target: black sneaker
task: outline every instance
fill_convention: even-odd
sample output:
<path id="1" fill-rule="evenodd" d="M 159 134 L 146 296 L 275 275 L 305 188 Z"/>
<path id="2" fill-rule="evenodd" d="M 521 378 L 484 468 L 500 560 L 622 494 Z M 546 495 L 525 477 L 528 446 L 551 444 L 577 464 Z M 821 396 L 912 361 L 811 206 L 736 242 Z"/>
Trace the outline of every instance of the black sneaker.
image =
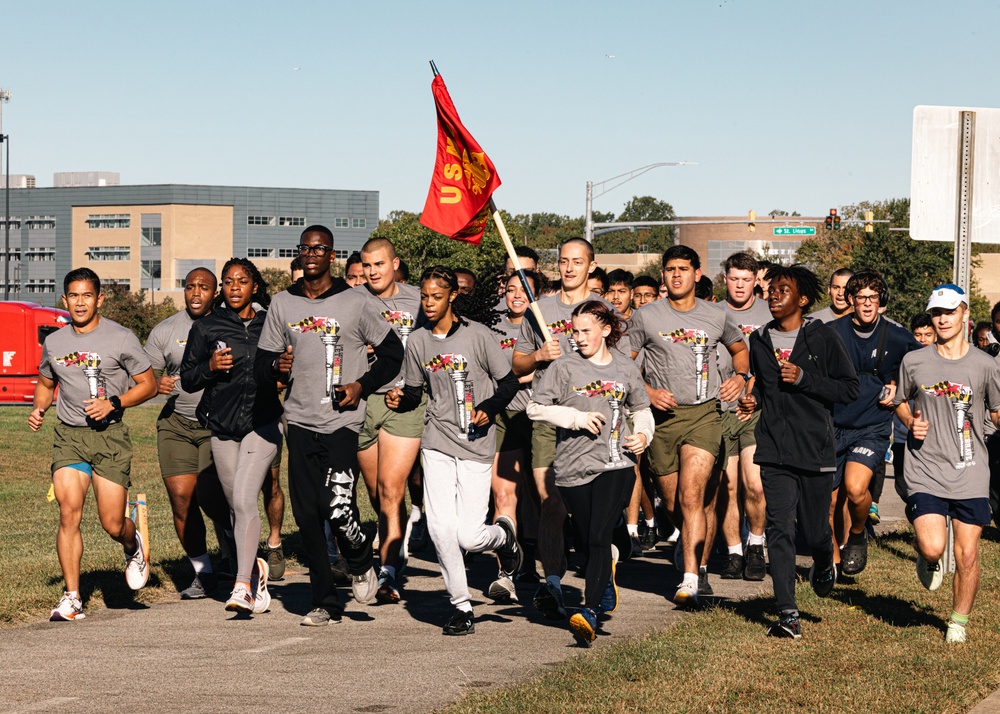
<path id="1" fill-rule="evenodd" d="M 631 549 L 630 558 L 638 558 L 643 556 L 643 549 L 640 540 L 637 536 L 630 536 L 631 545 Z"/>
<path id="2" fill-rule="evenodd" d="M 349 570 L 349 566 L 345 557 L 338 554 L 335 559 L 331 564 L 331 571 L 332 569 L 334 583 L 339 586 L 347 586 L 352 584 L 352 579 Z"/>
<path id="3" fill-rule="evenodd" d="M 656 527 L 649 527 L 642 521 L 640 521 L 639 528 L 639 537 L 640 543 L 644 551 L 652 550 L 656 545 L 659 540 Z"/>
<path id="4" fill-rule="evenodd" d="M 767 636 L 781 638 L 802 639 L 801 629 L 798 617 L 789 613 L 782 613 L 779 617 L 767 630 Z"/>
<path id="5" fill-rule="evenodd" d="M 727 555 L 727 562 L 723 567 L 720 574 L 722 579 L 739 579 L 743 578 L 744 568 L 744 557 L 739 554 L 731 553 Z"/>
<path id="6" fill-rule="evenodd" d="M 410 531 L 410 535 L 406 545 L 407 549 L 409 553 L 416 553 L 426 548 L 429 542 L 429 537 L 426 525 L 426 517 L 422 517 L 420 520 L 413 522 Z"/>
<path id="7" fill-rule="evenodd" d="M 817 564 L 815 560 L 809 571 L 809 581 L 812 588 L 818 597 L 827 597 L 831 592 L 836 582 L 837 576 L 837 568 L 835 563 L 831 561 L 824 569 L 817 570 Z"/>
<path id="8" fill-rule="evenodd" d="M 510 516 L 500 515 L 495 523 L 506 532 L 506 543 L 496 551 L 502 574 L 508 577 L 513 577 L 519 570 L 523 562 L 523 552 L 516 539 L 516 528 Z"/>
<path id="9" fill-rule="evenodd" d="M 709 583 L 707 569 L 703 568 L 699 568 L 698 579 L 698 586 L 697 590 L 699 597 L 704 596 L 710 596 L 714 594 L 713 589 Z"/>
<path id="10" fill-rule="evenodd" d="M 189 587 L 181 591 L 180 596 L 182 600 L 201 599 L 211 596 L 215 592 L 217 585 L 217 579 L 214 573 L 210 572 L 203 572 L 196 576 Z"/>
<path id="11" fill-rule="evenodd" d="M 763 581 L 766 575 L 766 564 L 763 545 L 748 545 L 746 551 L 744 562 L 743 578 L 748 581 Z"/>
<path id="12" fill-rule="evenodd" d="M 867 564 L 868 537 L 866 531 L 863 531 L 859 534 L 850 533 L 847 542 L 841 550 L 841 572 L 846 575 L 854 575 L 858 574 L 864 570 Z"/>
<path id="13" fill-rule="evenodd" d="M 458 636 L 475 633 L 474 618 L 473 613 L 460 610 L 456 610 L 450 620 L 443 628 L 443 635 Z"/>
<path id="14" fill-rule="evenodd" d="M 533 603 L 536 609 L 542 612 L 546 619 L 556 621 L 566 619 L 567 615 L 561 590 L 554 587 L 548 581 L 544 581 L 533 597 Z"/>

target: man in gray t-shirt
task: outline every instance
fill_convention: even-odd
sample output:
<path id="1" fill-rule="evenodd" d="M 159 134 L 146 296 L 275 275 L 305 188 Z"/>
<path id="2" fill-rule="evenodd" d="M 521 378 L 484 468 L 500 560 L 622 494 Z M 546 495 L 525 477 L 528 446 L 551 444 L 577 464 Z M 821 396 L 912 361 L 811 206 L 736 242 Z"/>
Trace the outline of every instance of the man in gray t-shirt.
<path id="1" fill-rule="evenodd" d="M 79 586 L 83 543 L 80 526 L 83 504 L 92 479 L 101 482 L 94 490 L 102 526 L 125 551 L 127 584 L 136 591 L 144 586 L 149 576 L 143 541 L 133 522 L 125 516 L 132 452 L 128 432 L 121 420 L 125 408 L 135 406 L 154 396 L 157 390 L 150 365 L 135 335 L 116 323 L 97 315 L 104 298 L 99 277 L 91 269 L 81 268 L 70 272 L 64 279 L 63 305 L 70 313 L 71 325 L 45 337 L 31 414 L 27 425 L 37 433 L 59 387 L 52 469 L 53 488 L 60 511 L 57 545 L 66 591 L 49 618 L 58 622 L 84 618 Z"/>

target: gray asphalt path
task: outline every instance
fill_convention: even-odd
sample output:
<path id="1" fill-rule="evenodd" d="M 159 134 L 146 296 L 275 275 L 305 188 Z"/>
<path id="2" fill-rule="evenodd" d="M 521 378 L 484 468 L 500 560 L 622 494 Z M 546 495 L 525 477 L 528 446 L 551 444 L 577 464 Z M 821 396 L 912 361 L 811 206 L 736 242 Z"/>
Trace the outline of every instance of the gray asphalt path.
<path id="1" fill-rule="evenodd" d="M 72 623 L 41 622 L 0 630 L 0 658 L 7 672 L 0 693 L 0 712 L 56 711 L 243 712 L 260 708 L 302 712 L 358 712 L 427 711 L 450 703 L 469 691 L 524 680 L 580 652 L 565 625 L 546 622 L 529 604 L 536 586 L 518 587 L 522 605 L 495 605 L 483 596 L 476 605 L 476 634 L 464 637 L 444 637 L 440 629 L 451 613 L 436 563 L 412 557 L 404 580 L 404 602 L 398 605 L 367 606 L 349 602 L 343 623 L 315 629 L 297 624 L 310 608 L 307 573 L 289 572 L 283 582 L 272 584 L 272 611 L 249 619 L 235 619 L 223 609 L 224 592 L 218 600 L 178 601 L 89 612 L 85 620 Z M 659 550 L 620 565 L 621 605 L 598 638 L 594 649 L 672 624 L 684 615 L 669 602 L 680 576 Z M 724 581 L 713 575 L 710 580 L 720 601 L 770 594 L 770 579 L 763 582 Z M 469 571 L 473 593 L 484 591 L 496 574 L 495 559 L 477 555 Z M 888 478 L 882 505 L 883 529 L 902 518 L 902 507 Z M 568 604 L 578 604 L 584 581 L 571 573 L 565 581 Z"/>

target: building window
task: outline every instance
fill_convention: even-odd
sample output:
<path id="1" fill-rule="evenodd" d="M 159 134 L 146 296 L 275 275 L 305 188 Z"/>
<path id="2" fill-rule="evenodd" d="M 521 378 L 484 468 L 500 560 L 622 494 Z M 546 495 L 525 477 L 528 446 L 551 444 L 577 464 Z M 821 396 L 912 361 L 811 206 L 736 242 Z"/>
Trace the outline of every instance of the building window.
<path id="1" fill-rule="evenodd" d="M 268 248 L 247 248 L 247 258 L 272 258 L 275 250 Z"/>
<path id="2" fill-rule="evenodd" d="M 86 252 L 87 258 L 92 261 L 128 261 L 131 257 L 130 247 L 126 246 L 92 246 Z"/>
<path id="3" fill-rule="evenodd" d="M 55 279 L 31 279 L 27 281 L 26 290 L 29 293 L 55 293 Z"/>
<path id="4" fill-rule="evenodd" d="M 142 246 L 161 246 L 161 227 L 145 227 L 141 229 Z"/>
<path id="5" fill-rule="evenodd" d="M 36 247 L 34 248 L 28 248 L 25 252 L 25 256 L 28 261 L 54 261 L 55 259 L 56 251 L 54 247 L 48 248 L 42 248 Z"/>
<path id="6" fill-rule="evenodd" d="M 350 252 L 347 250 L 335 250 L 335 259 L 342 260 L 346 260 L 349 256 Z"/>
<path id="7" fill-rule="evenodd" d="M 278 258 L 293 258 L 297 257 L 299 253 L 297 248 L 278 248 Z"/>
<path id="8" fill-rule="evenodd" d="M 10 248 L 9 255 L 11 260 L 20 260 L 21 256 L 21 248 Z M 6 257 L 1 247 L 0 250 L 0 262 Z"/>
<path id="9" fill-rule="evenodd" d="M 366 228 L 366 218 L 353 218 L 352 221 L 352 228 Z"/>
<path id="10" fill-rule="evenodd" d="M 112 291 L 117 291 L 126 292 L 130 291 L 130 279 L 114 278 L 103 280 L 107 290 Z"/>
<path id="11" fill-rule="evenodd" d="M 274 216 L 268 216 L 252 215 L 247 218 L 247 225 L 272 226 L 276 225 Z"/>
<path id="12" fill-rule="evenodd" d="M 297 216 L 281 216 L 278 220 L 278 225 L 284 227 L 303 227 L 306 225 L 306 221 L 305 217 Z"/>
<path id="13" fill-rule="evenodd" d="M 334 221 L 335 228 L 348 228 L 350 225 L 350 218 L 335 218 L 335 223 Z"/>
<path id="14" fill-rule="evenodd" d="M 88 217 L 87 221 L 89 229 L 126 229 L 131 227 L 131 218 L 130 214 L 93 214 Z"/>
<path id="15" fill-rule="evenodd" d="M 56 225 L 56 218 L 53 216 L 33 216 L 26 220 L 28 230 L 34 230 L 55 229 Z"/>
<path id="16" fill-rule="evenodd" d="M 16 230 L 21 228 L 21 218 L 11 217 L 10 220 L 10 226 L 11 230 Z M 4 230 L 7 224 L 6 220 L 4 218 L 0 218 L 0 231 Z"/>
<path id="17" fill-rule="evenodd" d="M 146 278 L 157 279 L 161 277 L 161 261 L 157 260 L 141 260 L 141 277 Z"/>

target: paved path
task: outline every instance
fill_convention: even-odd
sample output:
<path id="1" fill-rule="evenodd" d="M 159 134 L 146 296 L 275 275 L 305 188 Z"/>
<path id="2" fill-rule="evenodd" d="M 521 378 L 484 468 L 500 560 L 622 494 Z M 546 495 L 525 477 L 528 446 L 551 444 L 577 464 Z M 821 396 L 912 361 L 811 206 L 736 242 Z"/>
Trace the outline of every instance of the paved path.
<path id="1" fill-rule="evenodd" d="M 222 600 L 176 601 L 91 612 L 84 621 L 72 623 L 37 623 L 0 630 L 0 658 L 7 672 L 0 693 L 0 712 L 71 710 L 78 713 L 118 711 L 175 712 L 193 711 L 240 712 L 261 708 L 307 712 L 425 711 L 448 704 L 467 691 L 524 680 L 580 652 L 565 626 L 546 622 L 529 604 L 534 585 L 518 589 L 523 605 L 496 606 L 484 598 L 476 606 L 476 633 L 466 637 L 443 637 L 440 628 L 451 613 L 435 563 L 411 558 L 404 591 L 405 603 L 393 606 L 348 605 L 343 623 L 322 628 L 300 627 L 299 620 L 310 608 L 307 577 L 296 571 L 272 586 L 272 611 L 249 620 L 237 620 L 223 610 Z M 623 602 L 594 647 L 664 627 L 683 617 L 668 600 L 680 578 L 661 551 L 623 564 L 618 570 Z M 731 599 L 770 593 L 770 582 L 723 581 L 713 574 L 711 581 L 719 598 Z M 478 555 L 469 573 L 473 593 L 484 590 L 495 575 L 495 561 Z M 882 505 L 884 529 L 903 516 L 889 479 Z M 572 574 L 566 581 L 569 602 L 578 603 L 584 582 Z"/>

